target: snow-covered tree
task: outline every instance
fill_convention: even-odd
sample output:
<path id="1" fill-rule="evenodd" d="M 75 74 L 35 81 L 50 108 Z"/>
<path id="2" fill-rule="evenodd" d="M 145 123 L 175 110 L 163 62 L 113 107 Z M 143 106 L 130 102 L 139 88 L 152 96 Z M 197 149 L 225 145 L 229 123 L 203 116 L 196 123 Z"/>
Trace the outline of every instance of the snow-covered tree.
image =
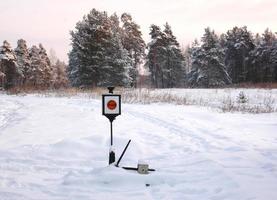
<path id="1" fill-rule="evenodd" d="M 38 86 L 40 87 L 44 85 L 43 81 L 44 71 L 42 64 L 41 66 L 40 50 L 36 45 L 32 46 L 30 50 L 29 50 L 31 62 L 31 66 L 26 73 L 30 75 L 26 81 L 27 83 L 27 85 L 36 87 Z"/>
<path id="2" fill-rule="evenodd" d="M 37 88 L 50 88 L 53 84 L 53 80 L 54 76 L 51 63 L 45 49 L 41 43 L 39 47 L 33 46 L 29 50 L 26 44 L 26 41 L 22 39 L 18 39 L 17 46 L 14 51 L 8 42 L 4 40 L 3 46 L 0 47 L 0 87 L 10 88 L 16 86 L 25 86 Z M 59 65 L 58 70 L 59 76 L 63 76 L 63 79 L 65 79 L 65 64 L 59 61 Z"/>
<path id="3" fill-rule="evenodd" d="M 182 47 L 182 51 L 181 49 L 185 62 L 184 67 L 185 65 L 185 73 L 189 72 L 190 70 L 191 72 L 191 54 L 190 56 L 191 49 L 190 45 L 186 45 L 183 49 Z"/>
<path id="4" fill-rule="evenodd" d="M 27 73 L 31 65 L 30 57 L 27 45 L 25 40 L 21 39 L 19 41 L 18 39 L 16 50 L 15 48 L 15 53 L 17 57 L 17 62 L 18 68 L 20 72 L 23 76 L 22 83 L 24 85 L 26 81 L 30 76 L 31 75 Z"/>
<path id="5" fill-rule="evenodd" d="M 53 87 L 56 88 L 66 87 L 68 83 L 68 81 L 66 71 L 66 64 L 58 59 L 54 65 L 52 65 L 52 73 Z"/>
<path id="6" fill-rule="evenodd" d="M 101 77 L 98 85 L 102 86 L 115 85 L 130 87 L 134 80 L 132 76 L 131 60 L 128 55 L 128 51 L 123 47 L 122 40 L 121 29 L 119 25 L 119 19 L 115 13 L 109 19 L 111 31 L 110 36 L 107 40 L 107 48 L 105 48 L 105 56 L 102 62 L 102 66 L 100 76 Z"/>
<path id="7" fill-rule="evenodd" d="M 92 9 L 88 15 L 84 16 L 83 20 L 77 23 L 76 30 L 71 32 L 72 48 L 71 52 L 69 54 L 69 65 L 68 72 L 70 81 L 73 86 L 79 86 L 90 87 L 111 85 L 121 86 L 125 86 L 124 80 L 126 80 L 126 71 L 130 62 L 128 56 L 122 45 L 120 32 L 116 31 L 119 29 L 119 21 L 115 15 L 109 17 L 106 12 L 102 12 Z"/>
<path id="8" fill-rule="evenodd" d="M 151 41 L 147 44 L 148 51 L 146 63 L 146 67 L 148 68 L 150 73 L 152 86 L 156 88 L 164 88 L 164 80 L 163 63 L 164 63 L 166 59 L 166 55 L 165 42 L 164 38 L 165 38 L 164 34 L 161 30 L 159 26 L 152 24 L 150 27 L 150 31 Z"/>
<path id="9" fill-rule="evenodd" d="M 164 34 L 165 38 L 166 58 L 163 68 L 166 81 L 165 86 L 170 88 L 175 87 L 184 87 L 185 67 L 184 58 L 180 48 L 180 46 L 170 27 L 168 23 L 165 24 Z"/>
<path id="10" fill-rule="evenodd" d="M 226 35 L 226 42 L 225 46 L 226 50 L 225 55 L 225 65 L 231 78 L 232 78 L 233 83 L 246 82 L 249 78 L 248 73 L 249 75 L 250 57 L 250 53 L 254 48 L 254 40 L 252 34 L 248 31 L 246 26 L 243 27 L 239 28 L 238 27 L 234 27 L 233 29 L 228 31 Z"/>
<path id="11" fill-rule="evenodd" d="M 196 38 L 191 45 L 191 46 L 188 50 L 188 52 L 190 56 L 190 60 L 191 60 L 189 64 L 190 64 L 188 72 L 186 75 L 186 79 L 185 81 L 187 86 L 194 87 L 198 86 L 197 85 L 197 80 L 200 71 L 199 66 L 201 66 L 200 59 L 199 61 L 198 57 L 201 51 L 201 47 L 200 44 Z"/>
<path id="12" fill-rule="evenodd" d="M 188 81 L 189 85 L 199 87 L 220 87 L 231 83 L 231 79 L 228 74 L 221 60 L 223 52 L 220 46 L 219 40 L 216 34 L 210 28 L 206 28 L 203 36 L 201 40 L 203 45 L 193 47 L 192 58 L 192 71 L 188 75 Z"/>
<path id="13" fill-rule="evenodd" d="M 108 19 L 106 12 L 100 12 L 94 9 L 93 8 L 88 15 L 84 16 L 82 21 L 78 22 L 76 25 L 76 30 L 71 32 L 72 50 L 69 54 L 69 70 L 74 70 L 69 72 L 71 74 L 72 86 L 97 86 L 100 78 L 100 67 L 104 58 L 105 51 L 105 47 L 107 40 L 110 36 L 109 26 Z M 73 73 L 74 71 L 78 71 L 78 73 Z M 77 79 L 78 81 L 74 80 Z"/>
<path id="14" fill-rule="evenodd" d="M 179 44 L 176 39 L 172 32 L 171 27 L 166 22 L 164 31 L 161 31 L 160 27 L 155 25 L 151 25 L 150 30 L 151 40 L 148 46 L 148 52 L 146 65 L 151 73 L 151 77 L 152 85 L 157 88 L 165 88 L 180 87 L 184 85 L 184 78 L 185 74 L 184 59 Z"/>
<path id="15" fill-rule="evenodd" d="M 49 57 L 48 55 L 51 65 L 51 66 L 55 65 L 58 60 L 59 60 L 54 49 L 52 48 L 50 48 L 49 53 Z"/>
<path id="16" fill-rule="evenodd" d="M 52 69 L 51 65 L 50 60 L 45 49 L 42 44 L 39 44 L 39 51 L 40 63 L 41 67 L 39 67 L 43 70 L 42 75 L 42 82 L 43 82 L 42 86 L 45 87 L 49 87 L 51 85 L 52 81 Z"/>
<path id="17" fill-rule="evenodd" d="M 5 88 L 9 88 L 17 84 L 17 82 L 22 76 L 22 74 L 18 68 L 16 63 L 17 59 L 15 54 L 10 44 L 5 40 L 0 48 L 0 63 L 1 81 L 3 85 Z"/>
<path id="18" fill-rule="evenodd" d="M 123 13 L 121 16 L 121 20 L 123 24 L 122 28 L 123 30 L 123 36 L 122 40 L 123 46 L 128 52 L 129 57 L 132 59 L 132 67 L 130 75 L 132 80 L 131 85 L 132 86 L 136 87 L 138 73 L 139 65 L 141 65 L 143 61 L 143 59 L 145 55 L 145 48 L 146 46 L 144 41 L 142 38 L 142 33 L 141 33 L 139 25 L 135 23 L 132 19 L 131 15 L 127 13 Z"/>
<path id="19" fill-rule="evenodd" d="M 81 76 L 80 71 L 81 70 L 80 63 L 78 56 L 78 53 L 77 48 L 73 48 L 69 53 L 68 55 L 69 57 L 69 63 L 66 71 L 69 81 L 72 86 L 81 86 L 82 84 Z"/>
<path id="20" fill-rule="evenodd" d="M 251 63 L 249 71 L 249 80 L 253 82 L 272 82 L 276 80 L 275 75 L 277 68 L 276 49 L 277 45 L 276 35 L 273 33 L 268 29 L 267 28 L 261 37 L 259 37 L 259 41 L 256 43 L 256 47 L 251 53 Z"/>

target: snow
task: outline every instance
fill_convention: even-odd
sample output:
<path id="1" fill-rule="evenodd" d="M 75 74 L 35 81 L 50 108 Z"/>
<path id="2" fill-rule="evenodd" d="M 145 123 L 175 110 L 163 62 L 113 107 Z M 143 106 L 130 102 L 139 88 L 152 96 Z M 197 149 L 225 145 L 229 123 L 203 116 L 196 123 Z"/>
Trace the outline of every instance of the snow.
<path id="1" fill-rule="evenodd" d="M 108 165 L 108 156 L 110 139 L 109 130 L 109 122 L 101 113 L 101 101 L 87 97 L 77 96 L 69 98 L 63 97 L 42 97 L 37 95 L 15 96 L 0 94 L 0 199 L 8 200 L 35 199 L 73 200 L 78 199 L 146 199 L 176 199 L 200 200 L 204 199 L 223 200 L 239 200 L 243 199 L 268 200 L 275 199 L 277 195 L 277 113 L 261 114 L 220 113 L 212 109 L 203 107 L 160 104 L 141 105 L 137 104 L 122 104 L 122 114 L 114 121 L 114 146 L 117 159 L 130 138 L 132 141 L 120 165 L 136 167 L 138 160 L 145 160 L 150 167 L 157 170 L 147 175 L 141 175 L 134 171 L 128 171 Z"/>
<path id="2" fill-rule="evenodd" d="M 249 101 L 245 104 L 251 107 L 259 107 L 264 109 L 268 104 L 272 104 L 273 109 L 277 111 L 277 89 L 248 89 L 236 88 L 238 89 L 230 88 L 223 89 L 160 89 L 149 91 L 153 97 L 155 95 L 166 94 L 174 96 L 181 97 L 186 99 L 187 104 L 196 105 L 207 106 L 213 108 L 220 108 L 225 101 L 229 99 L 235 103 L 236 103 L 238 96 L 239 98 L 239 93 L 243 92 L 248 100 Z"/>

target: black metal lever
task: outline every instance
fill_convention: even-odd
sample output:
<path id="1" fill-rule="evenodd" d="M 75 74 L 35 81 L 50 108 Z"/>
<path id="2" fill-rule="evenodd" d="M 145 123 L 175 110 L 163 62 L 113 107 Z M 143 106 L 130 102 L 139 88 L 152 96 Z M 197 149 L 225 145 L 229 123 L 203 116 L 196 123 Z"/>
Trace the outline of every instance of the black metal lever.
<path id="1" fill-rule="evenodd" d="M 118 167 L 120 162 L 126 151 L 131 141 L 132 140 L 129 140 L 122 153 L 120 157 L 115 166 Z"/>

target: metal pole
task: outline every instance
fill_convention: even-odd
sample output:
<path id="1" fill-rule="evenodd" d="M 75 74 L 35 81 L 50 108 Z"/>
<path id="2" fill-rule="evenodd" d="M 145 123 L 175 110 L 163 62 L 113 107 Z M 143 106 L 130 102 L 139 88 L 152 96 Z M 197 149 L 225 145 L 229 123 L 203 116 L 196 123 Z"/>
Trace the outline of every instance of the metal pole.
<path id="1" fill-rule="evenodd" d="M 109 155 L 109 164 L 111 164 L 115 162 L 115 153 L 112 147 L 113 145 L 113 132 L 112 121 L 110 121 L 111 135 L 111 143 Z"/>
<path id="2" fill-rule="evenodd" d="M 111 146 L 113 146 L 113 131 L 112 120 L 110 123 L 111 137 Z"/>

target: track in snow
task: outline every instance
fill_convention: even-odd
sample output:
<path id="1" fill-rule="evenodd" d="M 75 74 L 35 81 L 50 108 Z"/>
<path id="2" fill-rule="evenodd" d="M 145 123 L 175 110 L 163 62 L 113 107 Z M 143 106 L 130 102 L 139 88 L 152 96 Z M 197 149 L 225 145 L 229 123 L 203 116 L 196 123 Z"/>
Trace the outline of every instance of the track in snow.
<path id="1" fill-rule="evenodd" d="M 133 199 L 233 199 L 274 199 L 277 194 L 276 190 L 277 180 L 277 136 L 274 131 L 277 130 L 276 114 L 251 115 L 243 114 L 223 114 L 214 112 L 204 108 L 158 104 L 148 105 L 123 105 L 122 110 L 124 114 L 116 119 L 114 128 L 116 152 L 118 157 L 129 138 L 133 140 L 122 162 L 124 166 L 135 166 L 139 157 L 148 160 L 151 167 L 156 168 L 157 172 L 144 176 L 118 168 L 108 167 L 107 162 L 109 139 L 109 123 L 101 114 L 101 101 L 82 98 L 47 98 L 32 96 L 23 97 L 0 95 L 0 199 Z M 145 187 L 146 183 L 150 183 L 151 187 Z"/>

